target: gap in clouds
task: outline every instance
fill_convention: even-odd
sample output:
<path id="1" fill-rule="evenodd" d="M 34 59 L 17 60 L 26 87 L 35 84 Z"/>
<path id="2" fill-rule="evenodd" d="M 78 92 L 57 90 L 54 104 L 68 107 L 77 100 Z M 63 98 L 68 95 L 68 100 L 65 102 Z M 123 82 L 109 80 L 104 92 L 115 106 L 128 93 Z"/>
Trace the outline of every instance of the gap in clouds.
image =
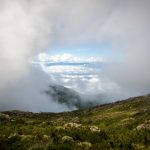
<path id="1" fill-rule="evenodd" d="M 45 53 L 40 53 L 37 58 L 36 58 L 31 62 L 34 64 L 39 64 L 44 72 L 45 72 L 54 79 L 60 78 L 63 82 L 63 85 L 68 86 L 67 83 L 67 81 L 71 81 L 70 82 L 74 79 L 81 79 L 83 80 L 95 78 L 100 74 L 102 67 L 103 66 L 105 62 L 104 58 L 100 57 L 101 56 L 94 57 L 90 56 L 92 57 L 83 56 L 81 57 L 77 56 L 67 53 L 54 55 L 52 56 Z M 74 86 L 73 84 L 71 88 L 75 87 Z"/>
<path id="2" fill-rule="evenodd" d="M 83 56 L 83 51 L 81 56 L 79 56 L 79 52 L 77 55 L 69 53 L 64 53 L 66 52 L 60 54 L 58 53 L 53 55 L 46 53 L 41 53 L 37 56 L 33 58 L 32 63 L 35 67 L 37 65 L 41 67 L 42 71 L 49 75 L 49 76 L 51 80 L 51 84 L 58 85 L 60 85 L 71 89 L 76 91 L 77 92 L 81 95 L 83 99 L 82 100 L 84 101 L 89 100 L 94 102 L 95 100 L 95 104 L 99 104 L 113 101 L 120 98 L 121 92 L 120 86 L 113 82 L 103 75 L 103 69 L 111 63 L 107 56 L 108 54 L 104 56 L 105 55 L 101 56 L 97 51 L 97 56 L 89 56 L 88 51 L 89 50 L 82 50 L 84 51 L 84 55 Z M 82 51 L 81 48 L 80 51 Z M 93 52 L 94 54 L 94 49 Z"/>

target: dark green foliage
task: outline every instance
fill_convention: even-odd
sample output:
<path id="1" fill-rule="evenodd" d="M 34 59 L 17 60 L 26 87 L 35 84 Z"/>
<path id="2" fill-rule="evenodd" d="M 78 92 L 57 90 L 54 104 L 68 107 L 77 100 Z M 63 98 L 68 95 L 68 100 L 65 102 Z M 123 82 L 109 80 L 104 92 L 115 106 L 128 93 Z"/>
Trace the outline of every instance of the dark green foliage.
<path id="1" fill-rule="evenodd" d="M 51 145 L 46 149 L 48 150 L 73 150 L 73 148 L 71 144 L 65 143 L 64 144 L 60 144 L 54 145 L 56 144 Z"/>
<path id="2" fill-rule="evenodd" d="M 9 139 L 5 137 L 1 138 L 0 139 L 0 149 L 3 150 L 25 150 L 25 148 L 23 144 L 22 142 L 21 144 L 20 138 L 18 136 L 14 136 L 10 138 Z"/>

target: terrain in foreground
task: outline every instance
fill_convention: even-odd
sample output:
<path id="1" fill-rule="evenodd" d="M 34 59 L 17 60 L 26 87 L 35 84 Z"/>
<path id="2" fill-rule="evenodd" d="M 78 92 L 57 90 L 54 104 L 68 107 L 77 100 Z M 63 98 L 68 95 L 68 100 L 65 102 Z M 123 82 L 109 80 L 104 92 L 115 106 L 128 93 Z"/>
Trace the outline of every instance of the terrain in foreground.
<path id="1" fill-rule="evenodd" d="M 143 150 L 150 149 L 150 95 L 127 99 L 126 100 L 109 104 L 99 106 L 89 109 L 75 111 L 71 112 L 55 113 L 36 113 L 16 111 L 8 111 L 0 113 L 0 149 L 5 150 L 23 150 L 27 149 L 32 150 L 73 150 L 71 149 L 80 150 L 91 150 L 120 149 L 129 150 L 133 149 L 138 150 Z"/>

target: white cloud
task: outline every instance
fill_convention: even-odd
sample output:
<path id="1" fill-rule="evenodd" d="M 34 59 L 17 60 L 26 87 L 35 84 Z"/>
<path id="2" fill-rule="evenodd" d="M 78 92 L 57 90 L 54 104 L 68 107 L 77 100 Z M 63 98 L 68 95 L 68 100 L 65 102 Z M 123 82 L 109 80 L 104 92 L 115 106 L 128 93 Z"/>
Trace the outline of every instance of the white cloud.
<path id="1" fill-rule="evenodd" d="M 11 0 L 0 0 L 0 83 L 0 108 L 17 108 L 33 110 L 33 108 L 37 108 L 37 111 L 40 105 L 44 111 L 41 100 L 48 101 L 39 94 L 37 94 L 50 82 L 44 82 L 48 78 L 42 76 L 35 78 L 40 71 L 37 73 L 32 73 L 28 60 L 39 53 L 46 53 L 44 49 L 50 49 L 54 46 L 65 46 L 77 47 L 81 45 L 88 45 L 92 43 L 101 44 L 102 42 L 109 41 L 112 43 L 112 52 L 115 56 L 119 50 L 124 55 L 123 62 L 107 67 L 99 76 L 99 81 L 94 82 L 85 78 L 80 80 L 73 78 L 72 80 L 68 80 L 68 86 L 72 85 L 81 91 L 85 89 L 94 89 L 93 87 L 100 89 L 104 89 L 114 96 L 116 91 L 123 91 L 121 94 L 126 92 L 133 96 L 136 92 L 142 94 L 150 91 L 150 41 L 150 22 L 149 18 L 150 10 L 150 0 L 112 0 L 63 0 Z M 94 62 L 96 58 L 81 58 L 79 59 L 73 56 L 64 54 L 66 55 L 52 57 L 45 55 L 41 56 L 41 61 L 50 60 L 54 62 L 63 61 L 70 61 L 77 62 L 85 60 L 88 62 Z M 60 68 L 61 72 L 69 70 L 69 68 L 65 69 Z M 51 109 L 52 107 L 48 102 L 47 104 Z M 62 79 L 57 78 L 57 82 Z M 78 70 L 84 70 L 82 67 Z M 35 100 L 39 97 L 38 101 Z M 30 99 L 27 102 L 26 99 Z"/>
<path id="2" fill-rule="evenodd" d="M 78 62 L 76 63 L 81 62 L 102 62 L 104 61 L 103 57 L 97 57 L 99 56 L 95 57 L 91 57 L 93 56 L 89 57 L 80 57 L 74 56 L 71 54 L 67 53 L 55 55 L 52 56 L 45 53 L 40 53 L 38 56 L 38 58 L 36 60 L 43 62 Z M 33 62 L 34 64 L 34 61 Z"/>
<path id="3" fill-rule="evenodd" d="M 71 79 L 76 78 L 82 78 L 86 77 L 90 78 L 91 76 L 99 74 L 101 72 L 101 68 L 100 66 L 102 62 L 101 62 L 102 60 L 97 57 L 77 57 L 70 54 L 66 54 L 58 55 L 51 56 L 45 53 L 43 53 L 38 55 L 38 59 L 32 61 L 33 65 L 34 63 L 36 64 L 38 63 L 41 67 L 43 71 L 47 73 L 49 75 L 54 77 L 52 78 L 58 77 L 58 76 L 62 78 L 62 74 L 63 76 L 63 78 L 67 78 Z"/>

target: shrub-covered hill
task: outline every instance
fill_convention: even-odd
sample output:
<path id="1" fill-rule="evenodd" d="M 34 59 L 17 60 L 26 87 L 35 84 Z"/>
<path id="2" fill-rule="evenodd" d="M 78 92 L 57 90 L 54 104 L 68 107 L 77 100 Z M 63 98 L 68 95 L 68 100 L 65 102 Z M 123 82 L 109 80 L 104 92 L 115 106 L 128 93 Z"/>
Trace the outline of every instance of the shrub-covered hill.
<path id="1" fill-rule="evenodd" d="M 150 96 L 147 95 L 113 103 L 99 106 L 89 109 L 75 111 L 71 112 L 55 113 L 36 113 L 16 111 L 9 111 L 0 113 L 0 149 L 3 150 L 27 150 L 25 149 L 34 150 L 107 150 L 111 150 L 115 149 L 120 150 L 150 150 Z"/>

